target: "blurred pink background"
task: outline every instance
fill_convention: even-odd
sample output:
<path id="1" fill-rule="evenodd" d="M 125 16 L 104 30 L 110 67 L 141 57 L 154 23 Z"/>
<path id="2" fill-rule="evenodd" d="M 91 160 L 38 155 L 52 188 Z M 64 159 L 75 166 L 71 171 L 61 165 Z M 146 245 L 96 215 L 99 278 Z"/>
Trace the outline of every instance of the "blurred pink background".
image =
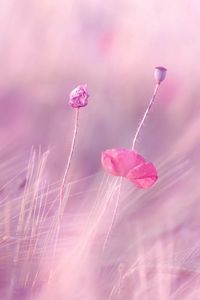
<path id="1" fill-rule="evenodd" d="M 199 158 L 199 142 L 198 133 L 200 129 L 199 114 L 200 108 L 198 82 L 200 74 L 198 63 L 200 48 L 199 24 L 200 16 L 200 1 L 178 0 L 161 2 L 157 0 L 144 1 L 140 0 L 111 0 L 104 2 L 97 0 L 85 1 L 59 0 L 27 1 L 2 0 L 0 15 L 0 61 L 1 69 L 0 92 L 0 142 L 2 147 L 16 145 L 26 147 L 42 145 L 42 149 L 51 149 L 50 173 L 54 181 L 62 174 L 64 166 L 63 161 L 67 156 L 72 135 L 74 113 L 67 103 L 69 92 L 80 83 L 87 83 L 90 94 L 90 104 L 81 111 L 80 128 L 75 162 L 73 168 L 75 173 L 84 176 L 96 172 L 100 166 L 100 152 L 106 148 L 118 146 L 130 146 L 133 134 L 152 93 L 154 83 L 153 70 L 156 65 L 163 65 L 168 68 L 167 78 L 161 87 L 157 101 L 142 133 L 137 148 L 151 160 L 169 153 L 176 141 L 176 150 L 189 154 L 190 158 Z"/>
<path id="2" fill-rule="evenodd" d="M 62 295 L 72 295 L 83 288 L 85 295 L 68 299 L 95 300 L 106 299 L 119 275 L 118 268 L 122 262 L 125 272 L 141 257 L 147 271 L 139 266 L 132 279 L 136 286 L 139 281 L 141 290 L 135 299 L 146 300 L 155 300 L 155 289 L 158 299 L 167 300 L 167 296 L 162 298 L 166 289 L 175 294 L 172 299 L 183 299 L 185 285 L 190 287 L 191 297 L 187 294 L 185 299 L 198 300 L 200 295 L 199 284 L 199 216 L 200 118 L 199 62 L 200 44 L 199 26 L 200 22 L 200 0 L 177 0 L 171 1 L 149 0 L 87 0 L 1 0 L 0 19 L 0 64 L 1 68 L 0 91 L 0 185 L 1 207 L 0 264 L 1 268 L 0 289 L 5 289 L 11 298 L 16 284 L 19 296 L 26 291 L 23 278 L 30 275 L 31 288 L 47 281 L 52 265 L 52 254 L 56 235 L 54 231 L 57 209 L 58 181 L 62 176 L 68 157 L 74 123 L 75 112 L 68 104 L 70 90 L 82 83 L 87 83 L 90 95 L 89 105 L 81 110 L 78 139 L 70 174 L 71 188 L 66 217 L 62 224 L 60 237 L 56 265 L 56 279 L 40 299 L 64 299 Z M 141 133 L 136 148 L 147 160 L 154 162 L 158 168 L 159 180 L 153 189 L 148 192 L 134 189 L 130 183 L 123 183 L 117 219 L 112 229 L 106 250 L 102 255 L 102 246 L 113 215 L 116 197 L 114 190 L 110 200 L 108 196 L 112 177 L 106 182 L 103 171 L 92 176 L 101 169 L 100 162 L 101 150 L 114 147 L 131 147 L 133 135 L 151 97 L 155 83 L 153 73 L 156 65 L 164 65 L 168 70 L 166 79 L 161 85 L 157 99 Z M 40 155 L 28 165 L 28 171 L 35 170 L 26 183 L 26 169 L 32 145 L 39 153 L 50 149 L 46 172 L 40 172 L 43 161 Z M 86 243 L 83 261 L 78 247 L 82 242 Z M 146 291 L 148 279 L 153 290 L 148 299 Z M 133 290 L 128 279 L 125 295 Z M 15 230 L 24 216 L 25 230 L 22 222 L 20 230 Z M 17 253 L 19 261 L 13 263 L 13 253 Z M 133 298 L 118 296 L 117 300 L 128 300 Z M 156 270 L 148 270 L 150 260 Z M 70 274 L 72 278 L 66 286 L 66 278 Z M 38 209 L 43 208 L 41 221 Z M 71 259 L 75 253 L 80 259 Z M 104 216 L 97 222 L 100 213 Z M 103 177 L 105 185 L 100 185 Z M 32 241 L 35 248 L 32 254 Z M 34 276 L 35 284 L 32 280 L 32 271 Z M 48 211 L 50 204 L 54 208 Z M 76 266 L 80 263 L 79 272 Z"/>

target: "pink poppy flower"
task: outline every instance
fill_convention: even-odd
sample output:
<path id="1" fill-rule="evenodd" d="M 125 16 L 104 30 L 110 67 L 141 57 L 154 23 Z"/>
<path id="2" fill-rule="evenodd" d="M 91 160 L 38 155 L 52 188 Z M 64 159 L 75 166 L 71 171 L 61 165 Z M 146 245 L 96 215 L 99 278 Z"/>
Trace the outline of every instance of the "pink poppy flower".
<path id="1" fill-rule="evenodd" d="M 115 176 L 121 176 L 126 178 L 130 180 L 137 186 L 141 188 L 147 188 L 153 185 L 158 178 L 156 169 L 152 163 L 146 162 L 144 158 L 133 150 L 123 149 L 108 149 L 102 153 L 101 160 L 103 168 L 109 173 Z"/>
<path id="2" fill-rule="evenodd" d="M 74 108 L 78 108 L 86 106 L 88 103 L 89 94 L 87 89 L 87 85 L 85 83 L 84 85 L 80 85 L 76 87 L 76 88 L 71 91 L 70 96 L 69 105 L 73 107 Z"/>

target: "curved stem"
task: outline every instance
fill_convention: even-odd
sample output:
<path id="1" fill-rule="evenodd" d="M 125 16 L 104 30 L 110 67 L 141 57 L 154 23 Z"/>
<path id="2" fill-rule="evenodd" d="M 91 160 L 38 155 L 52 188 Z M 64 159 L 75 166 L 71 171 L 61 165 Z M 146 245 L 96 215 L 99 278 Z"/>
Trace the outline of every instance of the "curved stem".
<path id="1" fill-rule="evenodd" d="M 60 227 L 63 214 L 66 203 L 63 203 L 64 198 L 65 194 L 66 186 L 69 172 L 72 159 L 75 147 L 76 139 L 78 130 L 79 116 L 79 108 L 76 109 L 75 121 L 74 126 L 73 135 L 70 152 L 69 155 L 68 160 L 65 171 L 60 189 L 60 193 L 58 209 L 56 220 L 56 223 L 54 228 L 55 232 L 54 231 L 55 236 L 54 239 L 53 254 L 53 258 L 55 257 L 56 253 L 59 235 L 60 231 Z M 51 268 L 49 276 L 49 281 L 50 281 L 53 275 L 53 271 Z"/>
<path id="2" fill-rule="evenodd" d="M 70 152 L 68 159 L 67 165 L 65 171 L 62 182 L 60 192 L 60 200 L 62 201 L 64 197 L 65 191 L 65 189 L 69 172 L 70 167 L 74 151 L 75 147 L 76 139 L 78 130 L 79 114 L 79 108 L 77 108 L 76 111 L 75 121 L 74 128 L 73 137 Z"/>
<path id="3" fill-rule="evenodd" d="M 140 123 L 138 127 L 135 135 L 133 141 L 132 146 L 132 150 L 134 150 L 135 146 L 136 143 L 140 132 L 142 127 L 149 112 L 153 104 L 157 94 L 158 89 L 160 84 L 158 82 L 155 86 L 154 91 L 149 104 L 146 110 Z"/>

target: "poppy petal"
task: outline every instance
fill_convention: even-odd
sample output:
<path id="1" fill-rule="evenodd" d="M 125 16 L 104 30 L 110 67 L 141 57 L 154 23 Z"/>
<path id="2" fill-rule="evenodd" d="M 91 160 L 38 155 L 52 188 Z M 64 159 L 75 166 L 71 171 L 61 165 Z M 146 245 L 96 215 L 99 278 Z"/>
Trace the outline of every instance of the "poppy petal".
<path id="1" fill-rule="evenodd" d="M 144 189 L 147 188 L 151 187 L 157 180 L 158 177 L 156 168 L 155 167 L 152 163 L 148 162 L 146 162 L 130 170 L 126 177 L 127 178 L 133 182 L 136 186 Z"/>
<path id="2" fill-rule="evenodd" d="M 136 151 L 121 148 L 119 149 L 109 149 L 103 152 L 102 151 L 101 161 L 104 169 L 111 174 L 115 176 L 123 176 L 125 177 L 130 170 L 135 167 L 145 162 L 144 158 L 135 152 Z"/>

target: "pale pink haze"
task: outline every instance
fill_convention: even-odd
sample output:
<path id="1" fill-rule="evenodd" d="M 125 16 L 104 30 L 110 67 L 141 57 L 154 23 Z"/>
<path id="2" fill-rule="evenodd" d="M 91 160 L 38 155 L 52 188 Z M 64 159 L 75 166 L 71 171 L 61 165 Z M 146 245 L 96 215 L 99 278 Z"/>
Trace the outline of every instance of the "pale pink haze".
<path id="1" fill-rule="evenodd" d="M 123 148 L 118 149 L 109 149 L 102 152 L 101 160 L 103 168 L 109 173 L 115 176 L 120 176 L 124 177 L 128 179 L 132 182 L 138 187 L 145 189 L 151 187 L 156 181 L 158 177 L 156 167 L 150 162 L 146 162 L 144 158 L 135 151 Z"/>
<path id="2" fill-rule="evenodd" d="M 70 96 L 69 105 L 73 107 L 74 108 L 78 108 L 86 106 L 88 103 L 89 94 L 88 92 L 87 85 L 85 84 L 83 84 L 76 87 L 76 88 L 71 91 Z"/>
<path id="3" fill-rule="evenodd" d="M 164 80 L 166 76 L 167 70 L 165 67 L 161 66 L 157 66 L 156 68 L 155 66 L 154 77 L 155 79 L 158 84 L 159 84 Z"/>

